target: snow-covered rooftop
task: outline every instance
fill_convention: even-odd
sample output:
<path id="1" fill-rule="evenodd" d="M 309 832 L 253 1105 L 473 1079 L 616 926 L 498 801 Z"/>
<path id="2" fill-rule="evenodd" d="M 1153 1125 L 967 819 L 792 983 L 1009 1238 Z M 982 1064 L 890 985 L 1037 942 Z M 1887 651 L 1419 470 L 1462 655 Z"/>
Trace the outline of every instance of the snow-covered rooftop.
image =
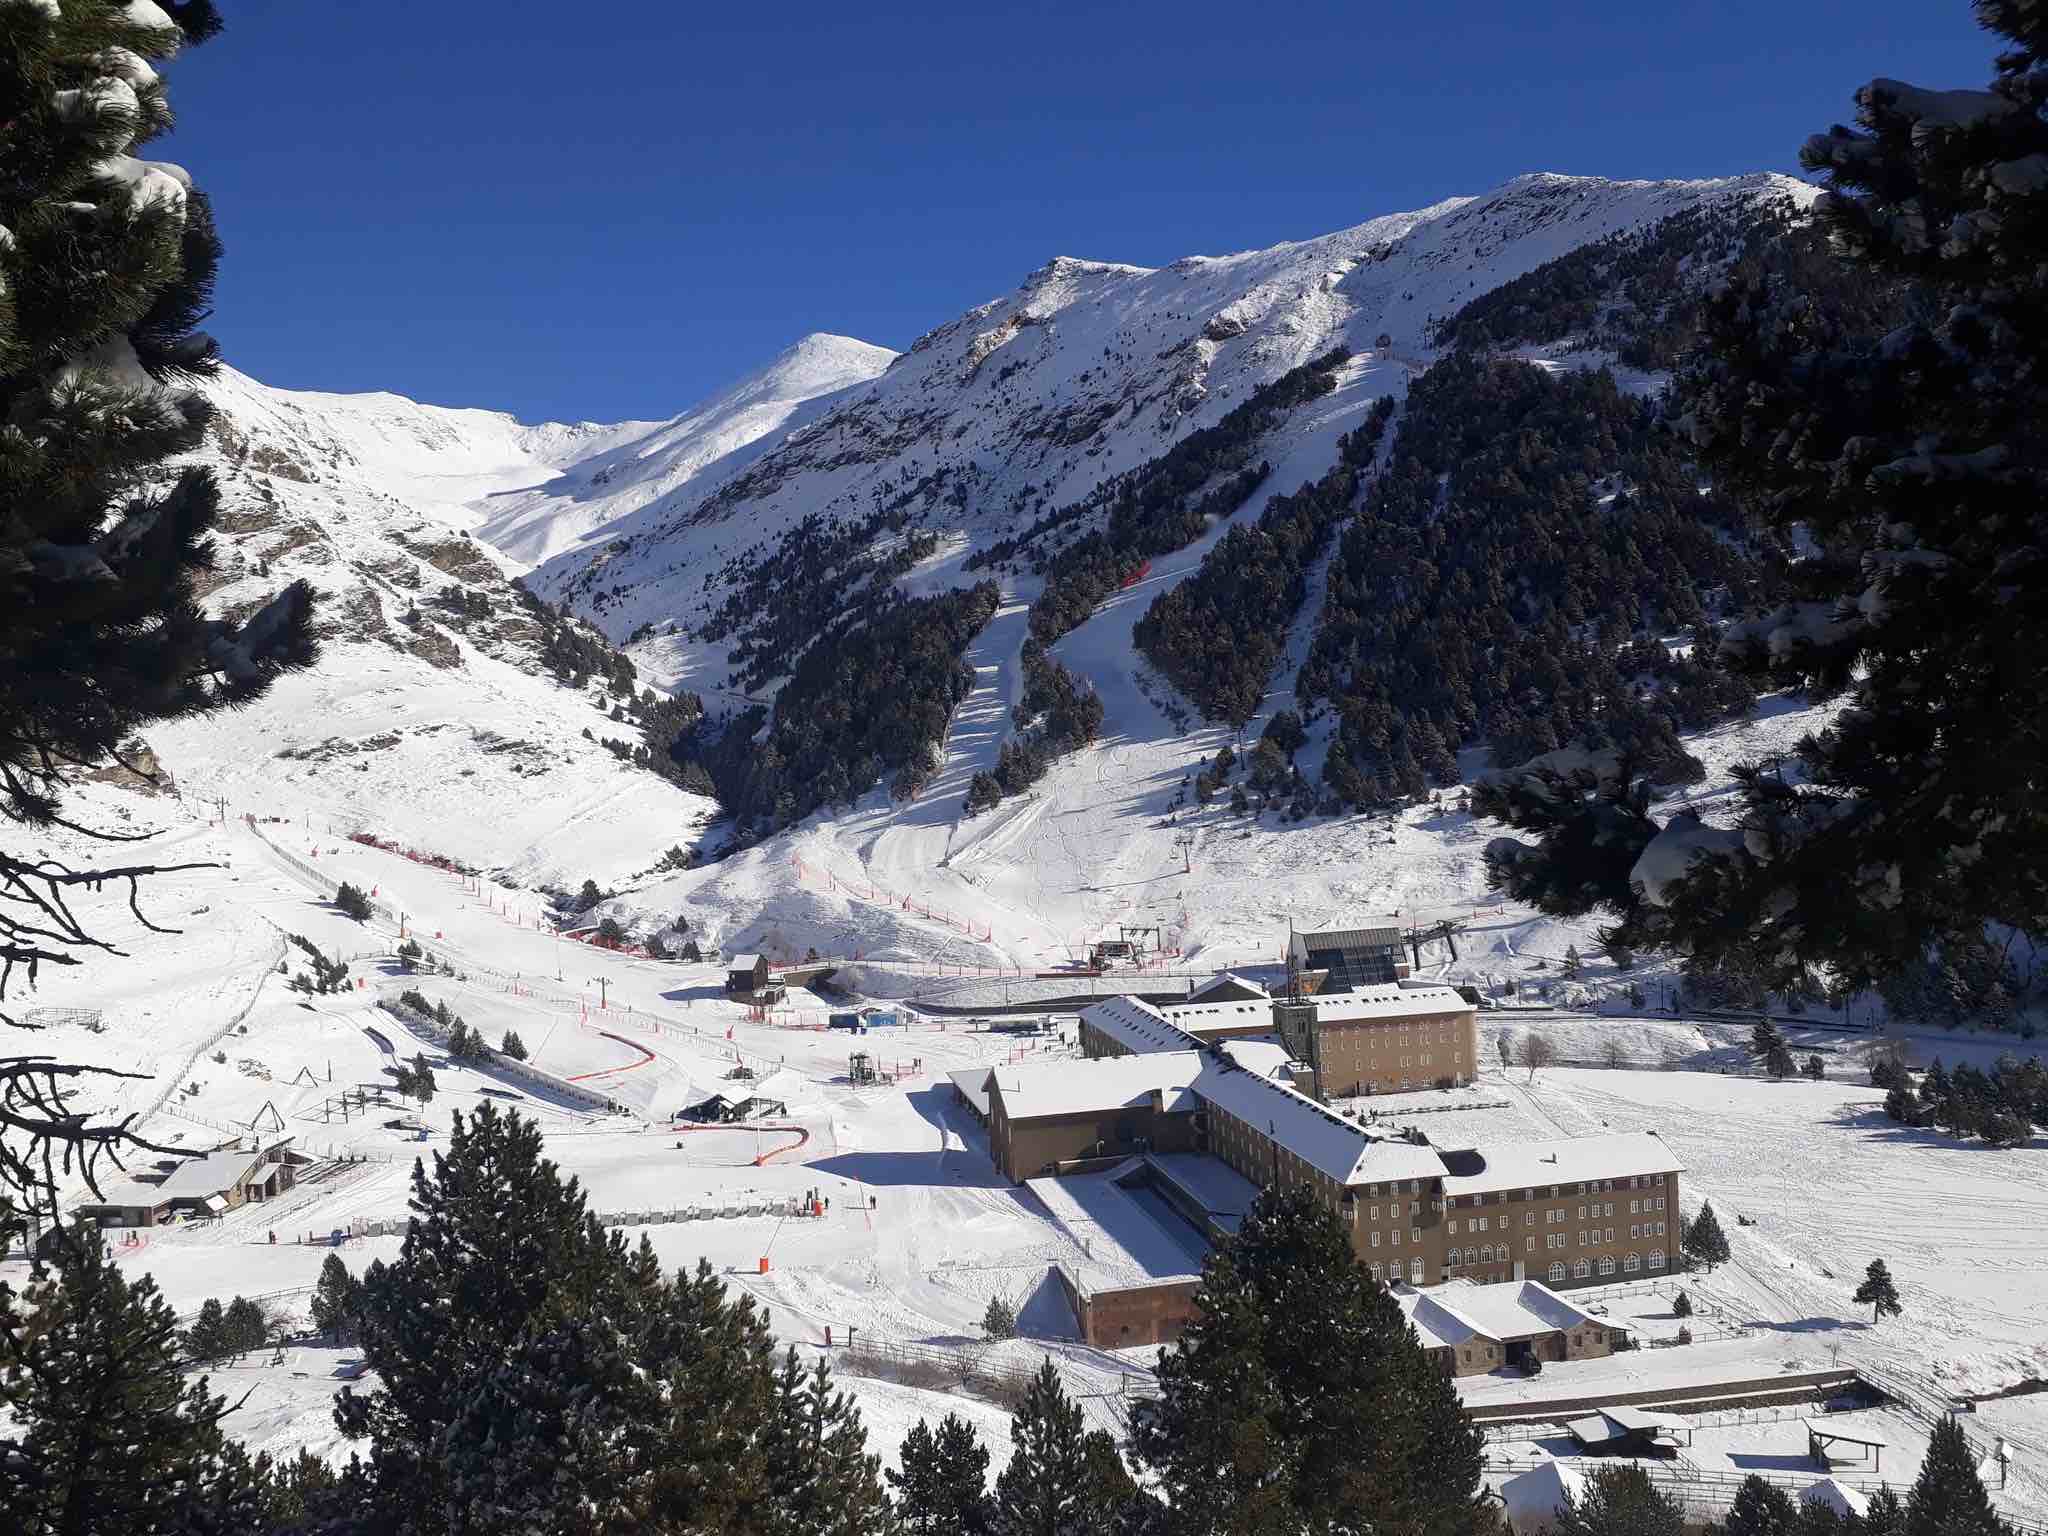
<path id="1" fill-rule="evenodd" d="M 1198 1277 L 1208 1246 L 1200 1232 L 1166 1206 L 1156 1192 L 1123 1187 L 1140 1175 L 1142 1159 L 1133 1158 L 1106 1172 L 1078 1176 L 1035 1178 L 1025 1184 L 1078 1246 L 1080 1253 L 1063 1256 L 1061 1263 L 1084 1292 Z"/>
<path id="2" fill-rule="evenodd" d="M 197 1200 L 232 1189 L 263 1155 L 260 1151 L 231 1147 L 181 1162 L 159 1181 L 130 1177 L 111 1182 L 103 1187 L 104 1200 L 95 1203 L 113 1206 L 156 1206 L 173 1199 Z"/>
<path id="3" fill-rule="evenodd" d="M 1186 1003 L 1167 1006 L 1159 1011 L 1172 1026 L 1199 1038 L 1223 1029 L 1270 1028 L 1272 1021 L 1272 1004 L 1268 1001 L 1228 1000 L 1205 1003 Z"/>
<path id="4" fill-rule="evenodd" d="M 1155 1153 L 1146 1154 L 1146 1159 L 1162 1176 L 1200 1204 L 1220 1227 L 1234 1231 L 1260 1194 L 1260 1187 L 1214 1156 L 1202 1153 Z"/>
<path id="5" fill-rule="evenodd" d="M 1442 1176 L 1444 1164 L 1430 1148 L 1403 1140 L 1378 1137 L 1286 1084 L 1213 1058 L 1193 1087 L 1200 1097 L 1273 1138 L 1279 1145 L 1342 1185 Z"/>
<path id="6" fill-rule="evenodd" d="M 1098 1059 L 1093 1061 L 1045 1060 L 991 1067 L 988 1074 L 1011 1119 L 1092 1113 L 1140 1105 L 1157 1093 L 1164 1095 L 1164 1107 L 1168 1113 L 1191 1113 L 1195 1106 L 1189 1090 L 1204 1069 L 1206 1058 L 1198 1051 L 1177 1051 Z"/>
<path id="7" fill-rule="evenodd" d="M 1831 1477 L 1825 1477 L 1800 1490 L 1799 1498 L 1806 1503 L 1820 1505 L 1840 1515 L 1862 1515 L 1868 1512 L 1868 1495 Z"/>
<path id="8" fill-rule="evenodd" d="M 1226 971 L 1220 973 L 1192 993 L 1189 1000 L 1191 1004 L 1207 1001 L 1203 994 L 1212 990 L 1236 988 L 1248 991 L 1260 998 L 1269 998 L 1270 990 L 1260 983 L 1233 971 Z"/>
<path id="9" fill-rule="evenodd" d="M 1337 1023 L 1402 1018 L 1428 1018 L 1473 1012 L 1473 1007 L 1454 988 L 1439 985 L 1403 986 L 1387 982 L 1341 992 L 1309 995 L 1299 1001 L 1314 1008 L 1319 1022 Z M 1170 1005 L 1158 1011 L 1174 1025 L 1196 1036 L 1227 1028 L 1240 1028 L 1270 1020 L 1273 1006 L 1269 1001 L 1223 1001 Z"/>
<path id="10" fill-rule="evenodd" d="M 1495 1145 L 1488 1148 L 1446 1149 L 1442 1160 L 1451 1171 L 1444 1179 L 1444 1191 L 1450 1196 L 1684 1171 L 1684 1166 L 1652 1131 L 1612 1133 L 1547 1141 Z"/>
<path id="11" fill-rule="evenodd" d="M 1550 1461 L 1503 1482 L 1500 1492 L 1507 1516 L 1517 1530 L 1541 1530 L 1568 1504 L 1576 1502 L 1585 1489 L 1586 1479 L 1584 1472 L 1562 1462 Z"/>
<path id="12" fill-rule="evenodd" d="M 1503 1342 L 1576 1327 L 1599 1320 L 1537 1282 L 1523 1280 L 1484 1285 L 1447 1285 L 1427 1293 L 1405 1289 L 1396 1294 L 1403 1310 L 1426 1344 L 1458 1345 L 1475 1336 Z"/>
<path id="13" fill-rule="evenodd" d="M 1168 1020 L 1159 1009 L 1141 999 L 1130 997 L 1115 997 L 1093 1005 L 1079 1014 L 1082 1023 L 1137 1054 L 1198 1050 L 1201 1041 Z"/>
<path id="14" fill-rule="evenodd" d="M 1289 1052 L 1276 1040 L 1262 1037 L 1227 1040 L 1212 1048 L 1212 1053 L 1217 1049 L 1243 1069 L 1269 1079 L 1287 1080 L 1289 1071 L 1295 1064 Z"/>
<path id="15" fill-rule="evenodd" d="M 951 1071 L 947 1075 L 959 1093 L 969 1101 L 980 1115 L 986 1117 L 989 1111 L 987 1091 L 987 1081 L 992 1069 L 986 1066 Z"/>

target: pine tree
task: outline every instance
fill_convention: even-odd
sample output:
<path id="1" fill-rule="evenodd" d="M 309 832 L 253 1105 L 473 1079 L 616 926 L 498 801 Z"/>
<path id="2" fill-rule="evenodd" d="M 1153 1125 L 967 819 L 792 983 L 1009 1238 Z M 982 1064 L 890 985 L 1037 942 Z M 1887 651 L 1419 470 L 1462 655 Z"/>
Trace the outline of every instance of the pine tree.
<path id="1" fill-rule="evenodd" d="M 412 1061 L 400 1070 L 399 1091 L 403 1094 L 417 1099 L 423 1109 L 431 1102 L 437 1091 L 437 1082 L 431 1065 L 422 1053 L 416 1053 Z"/>
<path id="2" fill-rule="evenodd" d="M 348 882 L 342 882 L 337 889 L 334 904 L 342 913 L 359 922 L 365 922 L 374 914 L 369 897 L 357 886 Z"/>
<path id="3" fill-rule="evenodd" d="M 500 1049 L 502 1054 L 512 1060 L 523 1061 L 528 1060 L 528 1052 L 521 1039 L 515 1031 L 508 1030 L 505 1034 Z"/>
<path id="4" fill-rule="evenodd" d="M 237 1294 L 230 1302 L 224 1315 L 225 1333 L 230 1353 L 238 1357 L 261 1348 L 267 1341 L 269 1329 L 267 1319 L 256 1303 Z"/>
<path id="5" fill-rule="evenodd" d="M 1652 1483 L 1646 1471 L 1634 1464 L 1601 1466 L 1592 1472 L 1581 1494 L 1560 1512 L 1549 1528 L 1557 1536 L 1683 1536 L 1687 1523 L 1680 1507 Z"/>
<path id="6" fill-rule="evenodd" d="M 311 587 L 299 582 L 238 624 L 205 616 L 195 590 L 214 560 L 208 535 L 218 517 L 219 491 L 209 470 L 169 466 L 201 443 L 212 407 L 194 383 L 216 369 L 214 343 L 200 332 L 221 250 L 207 201 L 177 166 L 143 161 L 136 152 L 172 121 L 159 66 L 184 43 L 202 41 L 219 27 L 209 0 L 167 8 L 81 1 L 0 7 L 0 91 L 7 127 L 0 148 L 0 400 L 0 650 L 0 818 L 33 844 L 60 819 L 69 772 L 127 754 L 144 727 L 247 702 L 314 657 Z M 104 1068 L 0 1049 L 0 1101 L 10 1132 L 0 1143 L 0 1227 L 20 1205 L 55 1215 L 55 1184 L 73 1158 L 94 1166 L 106 1147 L 140 1143 L 120 1125 L 68 1107 L 80 1080 Z M 110 949 L 79 924 L 67 905 L 73 892 L 148 879 L 157 866 L 127 859 L 107 870 L 43 858 L 16 840 L 0 853 L 0 1031 L 21 1027 L 6 1007 L 7 987 Z"/>
<path id="7" fill-rule="evenodd" d="M 1975 1459 L 1966 1437 L 1953 1416 L 1943 1418 L 1932 1432 L 1918 1478 L 1906 1501 L 1903 1525 L 1904 1536 L 2010 1536 L 2011 1528 L 1995 1514 L 1975 1467 Z"/>
<path id="8" fill-rule="evenodd" d="M 1233 1237 L 1219 1244 L 1205 1263 L 1193 1321 L 1160 1361 L 1161 1398 L 1134 1433 L 1134 1448 L 1183 1531 L 1205 1533 L 1311 1529 L 1427 1530 L 1445 1535 L 1489 1529 L 1478 1501 L 1483 1448 L 1448 1378 L 1426 1356 L 1390 1292 L 1365 1272 L 1336 1218 L 1303 1186 L 1264 1192 Z"/>
<path id="9" fill-rule="evenodd" d="M 1691 1262 L 1706 1265 L 1710 1272 L 1717 1263 L 1729 1261 L 1731 1251 L 1725 1234 L 1709 1201 L 1704 1204 L 1698 1216 L 1684 1226 L 1681 1249 Z"/>
<path id="10" fill-rule="evenodd" d="M 1135 1491 L 1110 1438 L 1101 1431 L 1087 1432 L 1080 1406 L 1068 1397 L 1049 1356 L 1043 1363 L 1012 1418 L 1012 1458 L 997 1478 L 991 1531 L 997 1536 L 1112 1536 L 1123 1506 Z"/>
<path id="11" fill-rule="evenodd" d="M 168 1532 L 192 1528 L 196 1512 L 209 1507 L 248 1514 L 246 1480 L 256 1475 L 244 1457 L 229 1461 L 218 1425 L 227 1407 L 202 1378 L 185 1380 L 175 1316 L 147 1275 L 130 1284 L 94 1232 L 82 1230 L 61 1243 L 53 1273 L 31 1281 L 21 1298 L 0 1284 L 0 1504 L 7 1530 L 31 1533 Z"/>
<path id="12" fill-rule="evenodd" d="M 1851 1536 L 1905 1536 L 1905 1508 L 1888 1484 L 1881 1484 L 1877 1493 L 1872 1496 L 1862 1517 L 1860 1525 Z"/>
<path id="13" fill-rule="evenodd" d="M 1800 1536 L 1802 1520 L 1799 1508 L 1785 1491 L 1752 1474 L 1742 1481 L 1726 1516 L 1711 1528 L 1713 1536 Z"/>
<path id="14" fill-rule="evenodd" d="M 983 1335 L 993 1341 L 1014 1338 L 1017 1332 L 1017 1319 L 1014 1307 L 1001 1295 L 991 1297 L 982 1322 Z"/>
<path id="15" fill-rule="evenodd" d="M 1637 792 L 1648 780 L 1619 773 L 1600 804 L 1535 827 L 1541 842 L 1488 854 L 1511 893 L 1557 892 L 1565 910 L 1610 910 L 1634 938 L 1674 945 L 1703 960 L 1747 956 L 1773 981 L 1871 986 L 1929 954 L 1969 953 L 1990 924 L 2036 936 L 2048 931 L 2048 817 L 2041 741 L 2010 742 L 2011 722 L 2048 714 L 2048 447 L 2033 425 L 2048 417 L 2048 375 L 2032 364 L 2048 347 L 2048 229 L 2024 166 L 2048 151 L 2048 37 L 2032 4 L 1983 0 L 1976 14 L 2007 46 L 1989 90 L 1928 90 L 1880 79 L 1856 92 L 1858 123 L 1809 138 L 1800 162 L 1828 183 L 1814 210 L 1827 241 L 1826 269 L 1740 267 L 1706 305 L 1704 350 L 1676 378 L 1677 420 L 1709 477 L 1789 553 L 1771 574 L 1785 601 L 1729 628 L 1718 647 L 1722 665 L 1749 681 L 1849 699 L 1839 721 L 1799 746 L 1799 774 L 1741 769 L 1741 826 L 1713 829 L 1682 813 L 1660 827 Z"/>
<path id="16" fill-rule="evenodd" d="M 439 1442 L 468 1396 L 525 1339 L 544 1334 L 551 1323 L 588 1306 L 624 1313 L 624 1240 L 607 1235 L 588 1212 L 576 1180 L 563 1181 L 541 1154 L 541 1134 L 533 1123 L 484 1103 L 471 1118 L 455 1115 L 446 1152 L 433 1152 L 433 1174 L 415 1163 L 409 1230 L 397 1262 L 373 1265 L 363 1280 L 359 1317 L 364 1357 L 380 1383 L 367 1397 L 347 1387 L 337 1396 L 336 1424 L 348 1439 L 372 1439 L 372 1478 L 389 1506 L 425 1520 L 427 1510 L 445 1507 L 447 1489 Z"/>
<path id="17" fill-rule="evenodd" d="M 936 1433 L 924 1419 L 915 1424 L 903 1442 L 899 1456 L 900 1468 L 883 1473 L 894 1499 L 897 1519 L 907 1536 L 988 1536 L 994 1509 L 986 1488 L 990 1455 L 971 1424 L 949 1412 L 940 1422 Z"/>
<path id="18" fill-rule="evenodd" d="M 579 914 L 586 913 L 607 898 L 592 879 L 586 878 L 581 887 L 575 902 L 574 910 Z"/>
<path id="19" fill-rule="evenodd" d="M 750 1298 L 731 1300 L 707 1263 L 667 1281 L 649 1244 L 631 1250 L 588 1213 L 580 1189 L 541 1157 L 541 1136 L 531 1123 L 487 1105 L 472 1118 L 456 1117 L 447 1153 L 414 1170 L 413 1221 L 397 1263 L 370 1265 L 357 1306 L 365 1356 L 381 1383 L 368 1397 L 346 1389 L 335 1408 L 344 1435 L 370 1441 L 368 1461 L 341 1492 L 357 1518 L 424 1536 L 459 1530 L 542 1529 L 568 1536 L 606 1536 L 613 1530 L 729 1531 L 747 1536 L 792 1536 L 803 1530 L 871 1531 L 882 1496 L 861 1450 L 858 1419 L 838 1393 L 807 1397 L 802 1373 L 778 1403 L 773 1338 Z M 844 1510 L 826 1509 L 820 1479 L 834 1479 L 845 1491 Z"/>
<path id="20" fill-rule="evenodd" d="M 1815 1053 L 1809 1055 L 1802 1069 L 1805 1076 L 1814 1081 L 1825 1081 L 1825 1065 L 1819 1054 Z"/>
<path id="21" fill-rule="evenodd" d="M 1904 1312 L 1893 1281 L 1882 1258 L 1872 1260 L 1867 1269 L 1865 1278 L 1854 1294 L 1853 1299 L 1860 1303 L 1870 1303 L 1873 1307 L 1873 1322 L 1880 1321 L 1885 1315 L 1898 1316 Z"/>
<path id="22" fill-rule="evenodd" d="M 360 1305 L 360 1282 L 350 1273 L 337 1254 L 329 1253 L 324 1262 L 310 1301 L 311 1319 L 315 1327 L 339 1342 L 354 1332 L 356 1313 Z"/>
<path id="23" fill-rule="evenodd" d="M 879 1473 L 879 1458 L 868 1455 L 860 1414 L 847 1395 L 832 1388 L 829 1364 L 821 1356 L 810 1371 L 802 1370 L 793 1347 L 787 1351 L 776 1381 L 776 1397 L 768 1426 L 763 1531 L 778 1536 L 881 1536 L 891 1527 L 891 1512 Z"/>
<path id="24" fill-rule="evenodd" d="M 223 1304 L 216 1298 L 208 1298 L 202 1304 L 193 1322 L 183 1333 L 183 1348 L 190 1358 L 201 1363 L 212 1363 L 226 1358 L 230 1351 Z"/>
<path id="25" fill-rule="evenodd" d="M 1562 973 L 1565 979 L 1577 979 L 1581 974 L 1583 962 L 1575 943 L 1569 945 L 1563 962 Z"/>
<path id="26" fill-rule="evenodd" d="M 1759 1019 L 1753 1029 L 1748 1051 L 1753 1061 L 1776 1076 L 1786 1075 L 1775 1070 L 1771 1063 L 1789 1059 L 1788 1048 L 1782 1034 L 1771 1019 L 1765 1017 Z"/>
<path id="27" fill-rule="evenodd" d="M 1680 1290 L 1674 1298 L 1672 1311 L 1673 1316 L 1683 1318 L 1693 1316 L 1694 1308 L 1689 1296 L 1685 1291 Z"/>

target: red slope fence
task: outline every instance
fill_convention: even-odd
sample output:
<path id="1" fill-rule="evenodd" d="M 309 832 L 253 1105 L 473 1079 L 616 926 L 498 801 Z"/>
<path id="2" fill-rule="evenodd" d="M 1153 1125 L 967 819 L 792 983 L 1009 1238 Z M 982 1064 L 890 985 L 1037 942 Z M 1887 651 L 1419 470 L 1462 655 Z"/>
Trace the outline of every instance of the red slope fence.
<path id="1" fill-rule="evenodd" d="M 950 912 L 920 899 L 894 893 L 863 878 L 858 880 L 841 877 L 829 870 L 807 864 L 799 855 L 791 854 L 791 863 L 801 881 L 881 905 L 887 905 L 928 920 L 942 923 L 972 938 L 985 942 L 992 942 L 992 926 Z"/>

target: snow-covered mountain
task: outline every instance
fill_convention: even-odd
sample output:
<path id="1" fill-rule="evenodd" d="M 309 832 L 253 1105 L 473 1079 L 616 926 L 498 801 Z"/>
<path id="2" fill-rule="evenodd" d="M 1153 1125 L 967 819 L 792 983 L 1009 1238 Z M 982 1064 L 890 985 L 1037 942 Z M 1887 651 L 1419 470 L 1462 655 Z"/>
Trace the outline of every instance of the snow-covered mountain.
<path id="1" fill-rule="evenodd" d="M 428 406 L 391 393 L 347 395 L 273 389 L 228 368 L 207 386 L 218 411 L 205 452 L 224 489 L 221 569 L 207 600 L 231 609 L 249 604 L 300 575 L 319 590 L 326 657 L 313 672 L 285 679 L 260 705 L 225 719 L 163 728 L 151 741 L 182 788 L 262 813 L 319 814 L 343 830 L 370 830 L 534 882 L 629 879 L 671 845 L 692 846 L 711 804 L 619 759 L 604 741 L 640 746 L 642 733 L 597 675 L 590 689 L 565 687 L 544 660 L 566 626 L 511 586 L 526 564 L 471 531 L 541 555 L 574 545 L 579 534 L 698 476 L 717 477 L 745 460 L 749 446 L 825 406 L 835 394 L 880 372 L 895 354 L 848 338 L 812 334 L 730 389 L 665 422 L 523 424 L 505 412 Z M 594 633 L 566 643 L 604 650 Z"/>
<path id="2" fill-rule="evenodd" d="M 287 581 L 304 577 L 316 590 L 323 659 L 244 710 L 155 728 L 148 742 L 183 794 L 262 816 L 284 816 L 324 835 L 366 830 L 534 884 L 627 877 L 651 864 L 650 843 L 691 845 L 712 804 L 619 757 L 604 739 L 637 745 L 637 727 L 613 721 L 603 641 L 582 626 L 561 620 L 511 584 L 520 567 L 468 534 L 469 502 L 503 485 L 527 483 L 634 430 L 586 425 L 525 427 L 500 412 L 438 409 L 392 395 L 337 396 L 275 390 L 226 369 L 206 386 L 218 410 L 199 460 L 213 467 L 224 493 L 216 569 L 204 601 L 231 613 L 253 607 Z M 580 655 L 590 686 L 567 686 L 550 662 Z"/>
<path id="3" fill-rule="evenodd" d="M 956 575 L 962 558 L 1218 421 L 1257 389 L 1339 344 L 1373 358 L 1393 391 L 1429 358 L 1429 327 L 1478 296 L 1578 246 L 1703 205 L 1751 205 L 1811 190 L 1774 174 L 1699 182 L 1624 182 L 1530 174 L 1487 194 L 1382 217 L 1324 237 L 1223 257 L 1192 256 L 1158 269 L 1058 257 L 1032 274 L 1014 291 L 927 332 L 879 378 L 756 445 L 744 471 L 684 483 L 540 565 L 532 584 L 599 623 L 616 641 L 671 625 L 679 638 L 647 646 L 651 669 L 703 690 L 726 687 L 725 641 L 688 638 L 719 605 L 734 572 L 807 515 L 850 524 L 883 512 L 939 532 L 942 551 L 922 574 L 926 585 Z M 1306 435 L 1318 440 L 1294 476 L 1275 475 L 1271 490 L 1290 490 L 1335 449 L 1328 412 L 1313 406 L 1277 435 L 1283 455 Z"/>
<path id="4" fill-rule="evenodd" d="M 535 564 L 573 549 L 594 530 L 688 485 L 719 485 L 776 442 L 827 412 L 838 397 L 881 374 L 897 356 L 887 349 L 848 337 L 816 333 L 801 338 L 766 365 L 727 389 L 664 423 L 604 429 L 604 440 L 574 437 L 575 428 L 521 429 L 537 436 L 538 456 L 572 445 L 576 456 L 562 459 L 563 473 L 527 485 L 498 491 L 471 505 L 480 516 L 477 534 L 517 560 Z"/>
<path id="5" fill-rule="evenodd" d="M 327 593 L 328 661 L 229 723 L 173 728 L 154 744 L 184 787 L 286 812 L 329 812 L 530 880 L 640 881 L 646 905 L 717 907 L 723 933 L 925 952 L 937 930 L 898 901 L 869 911 L 831 880 L 861 878 L 970 917 L 952 927 L 1015 961 L 1062 956 L 1078 935 L 1134 907 L 1106 872 L 1152 881 L 1212 835 L 1227 880 L 1146 895 L 1146 915 L 1225 955 L 1289 916 L 1452 904 L 1484 894 L 1476 833 L 1440 829 L 1394 855 L 1369 827 L 1340 821 L 1318 835 L 1186 826 L 1175 815 L 1183 780 L 1232 733 L 1198 726 L 1132 648 L 1131 625 L 1153 599 L 1193 573 L 1226 532 L 1332 467 L 1339 438 L 1434 360 L 1433 326 L 1475 298 L 1589 243 L 1701 208 L 1739 212 L 1812 192 L 1781 176 L 1638 184 L 1541 174 L 1315 239 L 1157 269 L 1055 258 L 1013 292 L 932 329 L 901 356 L 845 337 L 808 336 L 739 384 L 664 422 L 523 425 L 504 413 L 425 406 L 392 394 L 342 396 L 273 390 L 229 372 L 216 383 L 215 461 L 229 491 L 223 579 L 213 601 L 240 605 L 302 573 Z M 1002 604 L 963 660 L 973 675 L 923 794 L 902 805 L 877 792 L 713 867 L 652 878 L 650 864 L 670 844 L 689 845 L 712 805 L 616 758 L 601 742 L 639 737 L 598 678 L 566 688 L 543 665 L 552 618 L 519 599 L 510 577 L 596 623 L 655 681 L 701 692 L 713 708 L 737 708 L 731 645 L 758 622 L 815 634 L 844 600 L 848 564 L 914 595 L 990 575 L 990 548 L 1222 420 L 1261 389 L 1340 345 L 1351 353 L 1330 390 L 1289 409 L 1255 446 L 1272 468 L 1256 492 L 1187 546 L 1157 559 L 1054 648 L 1106 705 L 1106 736 L 990 817 L 963 819 L 960 794 L 1011 731 L 1027 608 L 1042 584 L 1022 560 L 995 559 Z M 1320 609 L 1320 566 L 1261 715 L 1287 701 Z M 1312 778 L 1328 736 L 1316 736 L 1301 757 Z M 791 875 L 790 850 L 802 849 L 811 884 Z"/>

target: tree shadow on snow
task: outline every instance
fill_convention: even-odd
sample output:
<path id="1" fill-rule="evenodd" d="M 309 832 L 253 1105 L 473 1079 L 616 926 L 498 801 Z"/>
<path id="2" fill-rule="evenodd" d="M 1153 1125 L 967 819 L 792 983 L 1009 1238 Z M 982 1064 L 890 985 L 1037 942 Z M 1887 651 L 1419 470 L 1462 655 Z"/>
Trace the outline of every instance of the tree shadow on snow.
<path id="1" fill-rule="evenodd" d="M 1862 1132 L 1865 1139 L 1895 1144 L 1989 1153 L 2008 1150 L 2025 1151 L 2048 1148 L 2048 1137 L 2035 1135 L 2008 1148 L 1997 1148 L 1976 1136 L 1957 1136 L 1933 1126 L 1911 1126 L 1891 1119 L 1879 1105 L 1865 1106 L 1845 1106 L 1832 1117 L 1832 1124 L 1843 1129 Z"/>
<path id="2" fill-rule="evenodd" d="M 660 994 L 665 1001 L 689 1003 L 699 1000 L 720 1001 L 726 996 L 721 986 L 707 985 L 680 987 L 664 991 Z"/>
<path id="3" fill-rule="evenodd" d="M 1765 1471 L 1769 1470 L 1814 1472 L 1818 1470 L 1812 1457 L 1804 1453 L 1782 1454 L 1729 1452 L 1728 1461 L 1738 1469 L 1748 1471 Z"/>
<path id="4" fill-rule="evenodd" d="M 1866 1321 L 1828 1317 L 1809 1317 L 1790 1321 L 1773 1321 L 1761 1319 L 1751 1319 L 1744 1322 L 1743 1327 L 1759 1330 L 1793 1333 L 1836 1331 L 1866 1331 L 1873 1325 Z"/>

